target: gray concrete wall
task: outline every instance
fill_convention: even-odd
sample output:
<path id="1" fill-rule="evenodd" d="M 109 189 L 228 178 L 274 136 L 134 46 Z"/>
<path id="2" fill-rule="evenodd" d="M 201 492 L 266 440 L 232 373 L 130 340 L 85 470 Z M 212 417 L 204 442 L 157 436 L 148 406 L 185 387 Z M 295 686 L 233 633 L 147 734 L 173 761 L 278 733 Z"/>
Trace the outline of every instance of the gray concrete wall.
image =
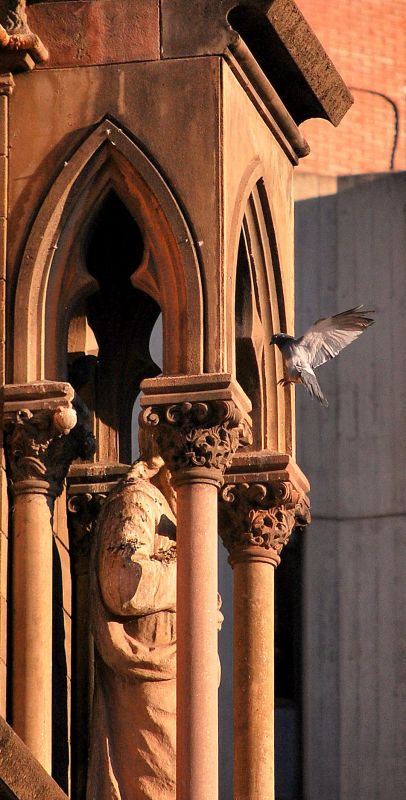
<path id="1" fill-rule="evenodd" d="M 326 410 L 297 388 L 297 460 L 312 483 L 313 524 L 305 535 L 304 594 L 304 734 L 305 800 L 400 800 L 405 796 L 406 778 L 406 663 L 402 649 L 405 643 L 406 575 L 405 526 L 406 369 L 405 346 L 406 336 L 405 203 L 406 173 L 336 179 L 336 187 L 301 175 L 297 183 L 296 226 L 297 303 L 296 332 L 301 334 L 315 319 L 364 303 L 376 310 L 376 325 L 334 360 L 318 370 L 319 381 L 331 404 Z"/>

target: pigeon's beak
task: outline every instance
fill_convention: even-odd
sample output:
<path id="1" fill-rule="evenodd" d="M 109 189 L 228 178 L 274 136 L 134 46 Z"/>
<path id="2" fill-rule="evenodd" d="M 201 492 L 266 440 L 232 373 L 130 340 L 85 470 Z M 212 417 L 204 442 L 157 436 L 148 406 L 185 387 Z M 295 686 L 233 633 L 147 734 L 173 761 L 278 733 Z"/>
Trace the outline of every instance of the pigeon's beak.
<path id="1" fill-rule="evenodd" d="M 276 339 L 275 335 L 273 335 L 270 341 L 271 346 L 276 344 Z"/>

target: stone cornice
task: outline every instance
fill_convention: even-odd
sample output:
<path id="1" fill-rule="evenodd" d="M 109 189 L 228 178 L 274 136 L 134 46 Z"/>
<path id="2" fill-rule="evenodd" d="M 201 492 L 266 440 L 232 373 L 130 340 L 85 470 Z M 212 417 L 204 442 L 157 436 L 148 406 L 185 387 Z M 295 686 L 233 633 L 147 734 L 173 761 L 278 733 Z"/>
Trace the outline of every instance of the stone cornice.
<path id="1" fill-rule="evenodd" d="M 353 102 L 350 92 L 297 5 L 294 0 L 195 0 L 191 17 L 190 0 L 161 0 L 162 58 L 172 58 L 232 51 L 243 67 L 247 67 L 246 58 L 241 59 L 241 49 L 237 46 L 242 40 L 251 52 L 267 79 L 276 91 L 297 126 L 306 119 L 314 117 L 324 118 L 337 125 Z M 253 71 L 248 67 L 249 78 Z"/>

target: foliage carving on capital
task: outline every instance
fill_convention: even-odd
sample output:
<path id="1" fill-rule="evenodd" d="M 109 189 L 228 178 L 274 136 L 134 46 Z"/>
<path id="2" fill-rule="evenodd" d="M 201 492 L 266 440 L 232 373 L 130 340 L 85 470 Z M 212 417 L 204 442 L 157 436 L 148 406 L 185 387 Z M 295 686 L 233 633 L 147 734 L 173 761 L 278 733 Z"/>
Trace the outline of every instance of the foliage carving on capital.
<path id="1" fill-rule="evenodd" d="M 93 455 L 95 447 L 94 437 L 84 425 L 77 422 L 77 414 L 73 408 L 61 406 L 52 411 L 44 409 L 33 411 L 22 408 L 6 420 L 6 447 L 9 469 L 9 474 L 14 490 L 23 481 L 38 480 L 49 484 L 51 493 L 56 495 L 61 492 L 63 483 L 70 465 L 77 458 L 88 459 Z"/>
<path id="2" fill-rule="evenodd" d="M 225 485 L 220 492 L 219 515 L 219 531 L 223 542 L 230 555 L 231 562 L 242 556 L 247 548 L 260 548 L 276 566 L 280 561 L 280 554 L 295 528 L 305 526 L 310 520 L 309 506 L 305 495 L 300 492 L 289 482 L 278 482 L 272 483 L 256 483 L 244 482 Z"/>
<path id="3" fill-rule="evenodd" d="M 151 430 L 157 442 L 160 453 L 174 477 L 179 471 L 200 468 L 222 472 L 231 464 L 231 460 L 241 441 L 249 436 L 242 413 L 232 400 L 211 400 L 206 402 L 185 402 L 176 404 L 149 406 L 140 413 L 140 425 Z"/>
<path id="4" fill-rule="evenodd" d="M 107 493 L 99 492 L 82 492 L 69 497 L 67 502 L 69 525 L 69 532 L 70 550 L 73 567 L 76 573 L 88 573 L 91 542 L 101 508 L 107 496 Z"/>

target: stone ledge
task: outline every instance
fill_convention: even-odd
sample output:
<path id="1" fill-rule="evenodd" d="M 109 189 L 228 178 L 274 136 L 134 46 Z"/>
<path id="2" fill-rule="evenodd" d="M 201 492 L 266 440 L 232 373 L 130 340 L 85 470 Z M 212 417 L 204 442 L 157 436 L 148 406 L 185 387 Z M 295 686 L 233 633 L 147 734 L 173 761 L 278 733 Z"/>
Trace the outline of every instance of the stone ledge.
<path id="1" fill-rule="evenodd" d="M 281 453 L 275 453 L 271 451 L 248 451 L 234 453 L 231 466 L 225 472 L 225 483 L 242 483 L 248 481 L 252 483 L 271 482 L 290 482 L 306 495 L 310 490 L 310 485 L 306 477 L 289 454 Z"/>
<path id="2" fill-rule="evenodd" d="M 143 380 L 141 386 L 143 393 L 141 397 L 141 408 L 151 405 L 157 405 L 176 404 L 186 402 L 206 402 L 218 400 L 233 401 L 245 417 L 251 410 L 251 402 L 236 380 L 230 374 L 216 373 L 204 373 L 197 375 L 184 375 L 162 376 L 155 378 Z"/>
<path id="3" fill-rule="evenodd" d="M 0 717 L 0 797 L 6 800 L 68 800 L 67 796 L 38 762 L 27 747 L 2 717 Z"/>

